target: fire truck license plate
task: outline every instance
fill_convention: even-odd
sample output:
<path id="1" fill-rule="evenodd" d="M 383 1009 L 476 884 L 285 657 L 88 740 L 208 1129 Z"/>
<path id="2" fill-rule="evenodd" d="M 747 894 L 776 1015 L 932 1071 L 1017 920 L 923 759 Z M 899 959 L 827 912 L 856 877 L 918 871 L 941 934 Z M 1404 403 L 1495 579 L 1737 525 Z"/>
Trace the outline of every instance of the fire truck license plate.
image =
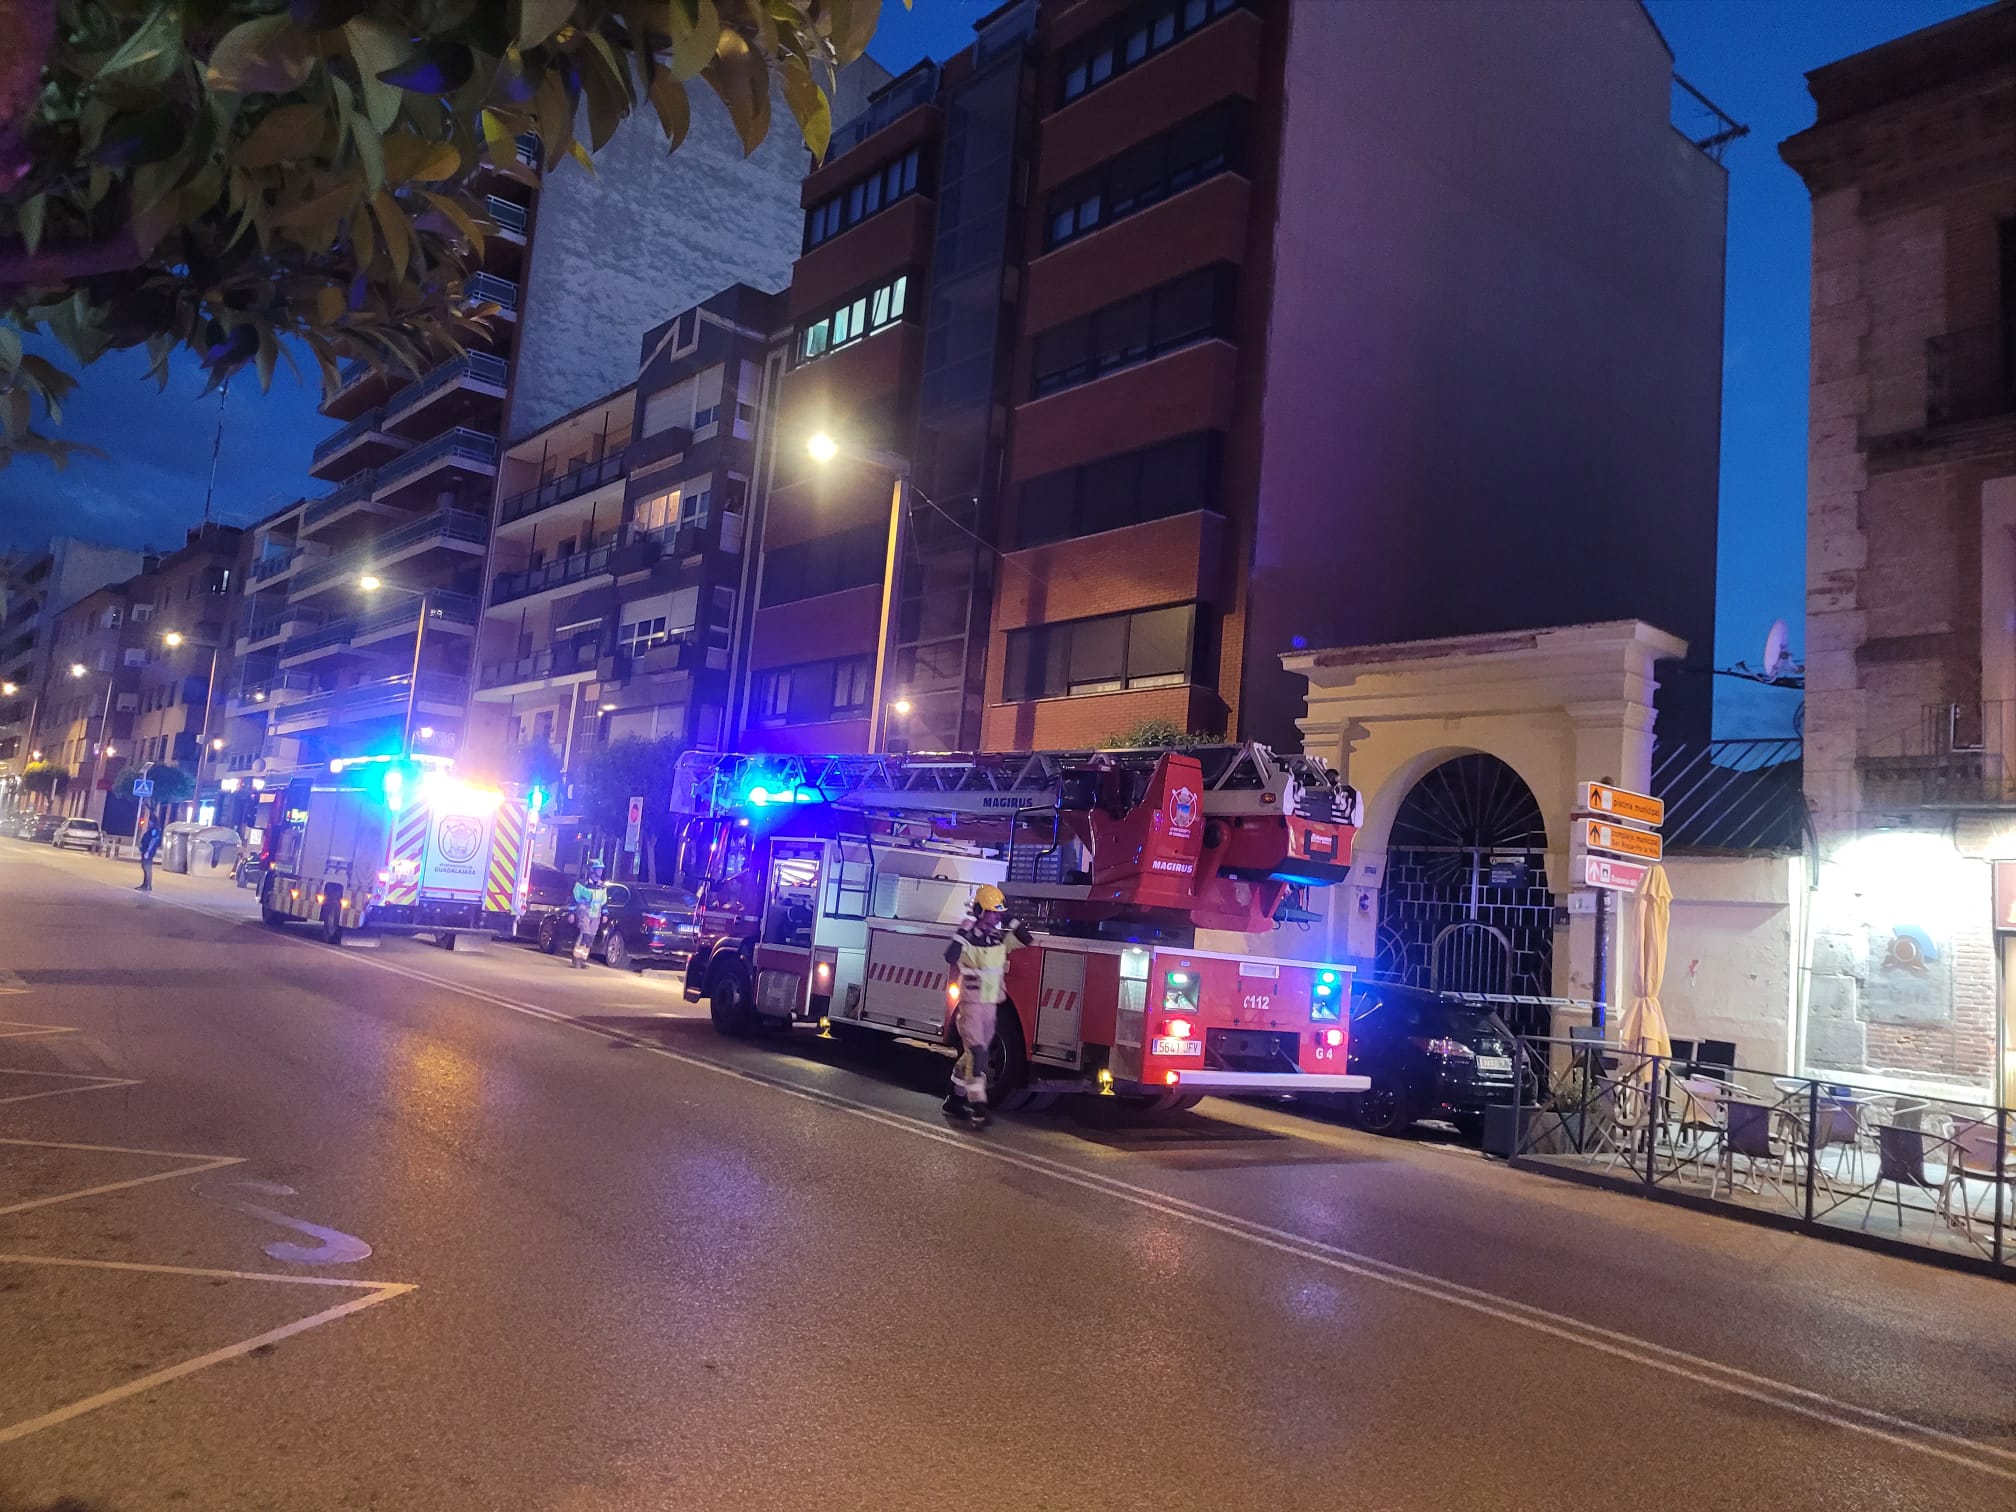
<path id="1" fill-rule="evenodd" d="M 1194 1056 L 1202 1054 L 1203 1044 L 1201 1040 L 1189 1040 L 1170 1037 L 1158 1037 L 1152 1040 L 1151 1053 L 1157 1056 Z"/>

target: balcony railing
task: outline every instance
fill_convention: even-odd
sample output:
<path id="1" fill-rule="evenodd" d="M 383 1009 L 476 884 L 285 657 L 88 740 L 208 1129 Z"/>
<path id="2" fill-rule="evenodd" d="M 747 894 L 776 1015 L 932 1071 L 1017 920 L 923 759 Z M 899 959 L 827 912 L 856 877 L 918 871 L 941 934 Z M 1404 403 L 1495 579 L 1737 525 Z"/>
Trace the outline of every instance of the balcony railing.
<path id="1" fill-rule="evenodd" d="M 464 294 L 470 303 L 491 303 L 508 313 L 515 313 L 518 307 L 519 289 L 515 282 L 487 272 L 479 272 L 470 276 L 464 283 Z"/>
<path id="2" fill-rule="evenodd" d="M 466 427 L 455 427 L 394 461 L 383 465 L 377 471 L 377 491 L 382 492 L 396 487 L 443 460 L 494 468 L 497 446 L 495 437 Z"/>
<path id="3" fill-rule="evenodd" d="M 488 353 L 471 352 L 438 365 L 402 391 L 384 407 L 384 417 L 389 423 L 444 387 L 465 377 L 503 390 L 507 381 L 507 366 L 503 359 Z"/>
<path id="4" fill-rule="evenodd" d="M 353 504 L 370 499 L 377 485 L 377 469 L 366 468 L 345 481 L 341 486 L 310 504 L 303 512 L 303 527 L 312 526 Z M 304 546 L 294 553 L 296 558 L 302 557 L 308 549 Z"/>
<path id="5" fill-rule="evenodd" d="M 401 675 L 320 692 L 285 707 L 285 717 L 293 721 L 326 714 L 335 723 L 344 718 L 365 718 L 401 708 L 408 702 L 410 677 Z M 468 679 L 456 675 L 423 672 L 418 687 L 418 703 L 461 705 L 468 700 Z"/>
<path id="6" fill-rule="evenodd" d="M 478 601 L 474 596 L 442 592 L 430 592 L 426 596 L 430 628 L 437 623 L 473 627 L 478 617 Z M 355 622 L 352 636 L 360 638 L 385 628 L 415 622 L 422 601 L 418 596 L 402 596 L 402 600 L 360 617 Z"/>
<path id="7" fill-rule="evenodd" d="M 329 647 L 349 644 L 357 629 L 355 621 L 345 618 L 285 641 L 279 649 L 280 659 L 285 660 Z"/>
<path id="8" fill-rule="evenodd" d="M 1925 705 L 1918 726 L 1872 742 L 1858 762 L 1868 807 L 1914 803 L 1938 807 L 2002 807 L 2016 805 L 2016 773 L 2009 760 L 2016 751 L 2016 701 L 1985 701 Z"/>
<path id="9" fill-rule="evenodd" d="M 1967 422 L 2016 413 L 2016 320 L 1934 336 L 1927 341 L 1927 424 L 1936 425 Z"/>
<path id="10" fill-rule="evenodd" d="M 531 568 L 499 575 L 493 580 L 490 603 L 496 605 L 548 590 L 567 586 L 608 571 L 617 546 L 612 542 Z"/>
<path id="11" fill-rule="evenodd" d="M 600 653 L 600 637 L 589 637 L 569 645 L 547 648 L 523 657 L 485 662 L 479 668 L 478 687 L 485 689 L 595 671 Z"/>
<path id="12" fill-rule="evenodd" d="M 318 465 L 374 432 L 382 430 L 386 412 L 381 406 L 366 412 L 316 445 L 311 454 L 313 464 Z"/>
<path id="13" fill-rule="evenodd" d="M 318 628 L 327 618 L 321 611 L 303 606 L 291 606 L 279 612 L 247 624 L 244 634 L 246 641 L 254 643 L 268 639 L 280 633 L 288 624 L 297 624 L 306 629 Z"/>
<path id="14" fill-rule="evenodd" d="M 244 683 L 232 696 L 233 701 L 243 706 L 256 706 L 277 703 L 290 694 L 313 692 L 314 682 L 312 674 L 299 672 L 273 674 Z"/>
<path id="15" fill-rule="evenodd" d="M 247 569 L 247 581 L 258 582 L 283 572 L 293 564 L 296 553 L 291 550 L 266 554 L 254 560 Z"/>
<path id="16" fill-rule="evenodd" d="M 423 516 L 409 524 L 381 536 L 366 545 L 331 558 L 301 576 L 295 590 L 296 594 L 343 576 L 359 576 L 405 548 L 434 539 L 480 544 L 488 540 L 488 520 L 475 512 L 444 508 Z"/>
<path id="17" fill-rule="evenodd" d="M 504 499 L 499 514 L 499 523 L 508 523 L 554 506 L 625 476 L 625 451 L 617 450 L 597 461 L 585 464 L 535 487 Z"/>
<path id="18" fill-rule="evenodd" d="M 527 229 L 528 217 L 525 208 L 501 196 L 491 195 L 485 198 L 485 213 L 488 219 L 502 231 L 524 235 Z"/>

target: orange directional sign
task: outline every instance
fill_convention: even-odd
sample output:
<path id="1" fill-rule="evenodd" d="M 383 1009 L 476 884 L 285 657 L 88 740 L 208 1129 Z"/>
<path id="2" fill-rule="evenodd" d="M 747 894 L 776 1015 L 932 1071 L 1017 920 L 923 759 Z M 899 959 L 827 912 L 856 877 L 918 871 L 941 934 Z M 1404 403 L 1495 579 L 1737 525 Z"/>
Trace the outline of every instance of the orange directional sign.
<path id="1" fill-rule="evenodd" d="M 1658 826 L 1663 822 L 1664 805 L 1661 799 L 1600 783 L 1589 782 L 1584 784 L 1584 808 L 1590 812 L 1643 825 Z"/>
<path id="2" fill-rule="evenodd" d="M 1646 865 L 1590 854 L 1584 857 L 1584 875 L 1587 886 L 1621 893 L 1636 893 L 1649 869 Z"/>
<path id="3" fill-rule="evenodd" d="M 1655 832 L 1623 826 L 1598 819 L 1583 819 L 1583 842 L 1588 849 L 1606 851 L 1650 861 L 1660 861 L 1663 851 L 1661 837 Z"/>

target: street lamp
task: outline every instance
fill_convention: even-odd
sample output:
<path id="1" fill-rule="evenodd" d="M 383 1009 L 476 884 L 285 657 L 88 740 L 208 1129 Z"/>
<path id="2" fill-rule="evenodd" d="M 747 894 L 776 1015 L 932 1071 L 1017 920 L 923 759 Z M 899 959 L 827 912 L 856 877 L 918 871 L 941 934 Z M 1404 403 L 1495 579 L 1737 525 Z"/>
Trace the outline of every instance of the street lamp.
<path id="1" fill-rule="evenodd" d="M 910 459 L 895 453 L 865 448 L 846 448 L 848 456 L 891 473 L 892 484 L 883 587 L 870 709 L 869 752 L 880 752 L 884 746 L 892 642 L 896 628 L 899 589 L 898 576 L 902 563 L 912 487 Z M 823 467 L 842 455 L 842 444 L 826 431 L 818 431 L 807 439 L 808 454 Z M 906 698 L 897 713 L 906 715 L 909 711 Z"/>
<path id="2" fill-rule="evenodd" d="M 212 646 L 197 751 L 193 783 L 196 804 L 200 807 L 203 767 L 206 749 L 222 749 L 224 742 L 219 740 L 212 744 L 210 734 L 210 725 L 215 690 L 214 686 L 221 644 Z M 171 649 L 181 648 L 188 638 L 178 631 L 171 630 L 163 633 L 162 638 L 165 645 Z"/>
<path id="3" fill-rule="evenodd" d="M 111 745 L 109 733 L 109 715 L 117 677 L 108 670 L 105 697 L 98 728 L 98 737 L 94 750 L 91 787 L 86 793 L 84 803 L 84 817 L 89 817 L 90 793 L 97 790 L 103 778 L 103 768 L 106 758 L 116 755 L 116 749 Z M 69 675 L 77 681 L 87 676 L 90 670 L 83 662 L 72 662 L 69 667 Z"/>
<path id="4" fill-rule="evenodd" d="M 32 746 L 39 721 L 39 713 L 40 689 L 38 688 L 31 702 L 31 710 L 23 742 L 23 746 Z M 16 696 L 21 690 L 19 684 L 11 681 L 0 682 L 0 694 L 10 698 Z M 40 760 L 40 751 L 31 753 L 30 760 Z"/>
<path id="5" fill-rule="evenodd" d="M 417 702 L 418 681 L 421 671 L 424 636 L 429 616 L 431 589 L 416 590 L 392 585 L 391 591 L 417 597 L 419 601 L 419 614 L 414 643 L 414 651 L 406 706 L 402 727 L 401 756 L 407 758 L 412 756 L 413 726 Z M 363 574 L 357 579 L 358 587 L 369 595 L 390 587 L 374 574 Z"/>

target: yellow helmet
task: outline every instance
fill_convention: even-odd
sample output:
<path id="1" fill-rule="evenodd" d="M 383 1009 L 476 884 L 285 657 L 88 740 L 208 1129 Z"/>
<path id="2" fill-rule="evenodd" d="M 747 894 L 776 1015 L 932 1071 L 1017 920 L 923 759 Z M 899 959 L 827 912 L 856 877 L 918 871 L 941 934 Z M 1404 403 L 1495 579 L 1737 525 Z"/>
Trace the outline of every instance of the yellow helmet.
<path id="1" fill-rule="evenodd" d="M 1006 900 L 1001 888 L 992 884 L 984 884 L 978 888 L 974 896 L 974 907 L 976 912 L 1005 911 Z"/>

